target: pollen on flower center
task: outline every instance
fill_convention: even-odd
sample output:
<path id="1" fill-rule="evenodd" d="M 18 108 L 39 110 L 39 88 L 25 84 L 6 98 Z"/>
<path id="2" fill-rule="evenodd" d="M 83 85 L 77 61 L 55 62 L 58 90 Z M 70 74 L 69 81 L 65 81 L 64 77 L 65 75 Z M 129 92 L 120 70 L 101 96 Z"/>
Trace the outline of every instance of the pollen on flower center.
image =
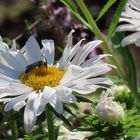
<path id="1" fill-rule="evenodd" d="M 47 66 L 49 67 L 39 67 L 35 68 L 27 73 L 24 73 L 26 72 L 20 74 L 19 78 L 23 84 L 27 85 L 27 86 L 35 88 L 33 89 L 35 90 L 41 90 L 46 86 L 54 87 L 58 85 L 59 85 L 59 81 L 60 81 L 64 73 L 64 71 L 59 69 L 55 67 Z"/>

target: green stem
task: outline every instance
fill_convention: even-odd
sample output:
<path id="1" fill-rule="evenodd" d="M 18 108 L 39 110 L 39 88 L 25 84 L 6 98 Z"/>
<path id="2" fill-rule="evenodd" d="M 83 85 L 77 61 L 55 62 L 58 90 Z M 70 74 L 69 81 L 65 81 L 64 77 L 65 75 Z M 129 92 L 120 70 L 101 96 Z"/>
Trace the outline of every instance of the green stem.
<path id="1" fill-rule="evenodd" d="M 140 99 L 140 96 L 137 90 L 137 86 L 135 87 L 129 82 L 127 82 L 127 85 L 132 93 L 135 95 L 135 102 L 138 103 L 139 103 Z"/>
<path id="2" fill-rule="evenodd" d="M 105 52 L 106 53 L 112 54 L 114 56 L 109 58 L 109 59 L 111 63 L 117 67 L 116 72 L 117 70 L 118 75 L 123 79 L 125 79 L 125 74 L 122 68 L 119 63 L 117 58 L 116 57 L 115 53 L 109 46 L 106 40 L 103 36 L 98 27 L 96 23 L 92 17 L 90 13 L 84 3 L 83 0 L 78 0 L 76 1 L 78 5 L 83 13 L 89 24 L 91 28 L 90 29 L 96 36 L 97 38 L 103 41 L 103 47 L 104 45 L 103 49 Z"/>
<path id="3" fill-rule="evenodd" d="M 48 134 L 49 140 L 55 140 L 55 131 L 53 119 L 54 118 L 53 113 L 53 112 L 49 110 L 48 106 L 47 106 L 45 111 L 47 119 L 48 129 Z"/>
<path id="4" fill-rule="evenodd" d="M 18 136 L 17 125 L 16 120 L 12 120 L 9 122 L 12 134 L 12 140 L 18 140 Z"/>

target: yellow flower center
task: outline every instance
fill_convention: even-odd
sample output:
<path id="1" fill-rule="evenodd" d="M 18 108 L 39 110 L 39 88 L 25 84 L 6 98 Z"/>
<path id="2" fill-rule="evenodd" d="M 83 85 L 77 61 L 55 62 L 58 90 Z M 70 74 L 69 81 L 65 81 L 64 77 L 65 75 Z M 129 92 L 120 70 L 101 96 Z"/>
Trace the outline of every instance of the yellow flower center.
<path id="1" fill-rule="evenodd" d="M 58 85 L 59 85 L 59 81 L 60 81 L 64 73 L 64 71 L 57 68 L 55 67 L 49 66 L 47 67 L 37 67 L 26 73 L 25 72 L 20 74 L 19 79 L 20 79 L 22 83 L 30 87 L 33 87 L 33 89 L 38 91 L 43 89 L 46 86 L 54 87 Z"/>

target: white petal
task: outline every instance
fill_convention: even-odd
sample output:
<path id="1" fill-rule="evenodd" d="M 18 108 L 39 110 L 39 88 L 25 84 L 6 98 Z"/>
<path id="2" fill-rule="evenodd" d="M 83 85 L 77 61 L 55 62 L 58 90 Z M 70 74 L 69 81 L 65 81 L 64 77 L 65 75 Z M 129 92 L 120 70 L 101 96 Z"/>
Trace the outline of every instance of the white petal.
<path id="1" fill-rule="evenodd" d="M 3 88 L 7 88 L 10 83 L 11 82 L 13 81 L 11 80 L 15 81 L 13 79 L 5 75 L 1 74 L 0 75 L 0 89 Z"/>
<path id="2" fill-rule="evenodd" d="M 35 99 L 33 107 L 34 109 L 35 115 L 38 116 L 42 113 L 44 108 L 43 109 L 44 106 L 39 105 L 41 104 L 40 99 L 42 95 L 42 92 L 39 92 L 37 96 L 39 96 Z M 40 112 L 41 112 L 41 113 L 40 114 Z"/>
<path id="3" fill-rule="evenodd" d="M 62 86 L 58 86 L 54 88 L 56 89 L 56 95 L 60 101 L 61 101 L 65 103 L 75 103 L 77 101 L 75 96 L 72 95 L 71 92 L 72 94 L 72 89 Z"/>
<path id="4" fill-rule="evenodd" d="M 2 64 L 0 64 L 0 73 L 15 79 L 18 79 L 19 73 L 19 72 L 6 66 Z"/>
<path id="5" fill-rule="evenodd" d="M 25 45 L 26 47 L 26 51 L 29 63 L 30 64 L 31 64 L 38 61 L 42 60 L 40 48 L 34 36 L 30 36 Z"/>
<path id="6" fill-rule="evenodd" d="M 135 43 L 137 47 L 138 45 L 140 48 L 140 36 L 136 41 Z"/>
<path id="7" fill-rule="evenodd" d="M 14 81 L 12 80 L 16 81 L 18 81 L 20 80 L 16 80 L 8 76 L 1 74 L 0 75 L 0 79 L 6 80 L 9 81 Z"/>
<path id="8" fill-rule="evenodd" d="M 81 67 L 90 67 L 98 63 L 102 63 L 101 62 L 100 60 L 105 57 L 109 56 L 113 56 L 109 54 L 101 54 L 103 55 L 98 55 L 94 57 L 93 57 L 82 64 Z"/>
<path id="9" fill-rule="evenodd" d="M 121 13 L 121 17 L 130 18 L 130 17 L 125 11 Z"/>
<path id="10" fill-rule="evenodd" d="M 43 56 L 47 59 L 47 63 L 50 65 L 53 65 L 54 61 L 54 52 L 55 54 L 54 48 L 54 44 L 53 40 L 49 40 L 45 39 L 47 40 L 42 40 L 42 44 L 43 46 L 42 50 Z"/>
<path id="11" fill-rule="evenodd" d="M 83 40 L 84 40 L 86 39 L 81 39 L 71 50 L 70 52 L 69 61 L 74 57 L 78 50 Z"/>
<path id="12" fill-rule="evenodd" d="M 78 80 L 82 78 L 82 79 L 85 78 L 89 78 L 99 76 L 108 72 L 112 69 L 113 66 L 106 63 L 102 63 L 104 64 L 93 65 L 93 66 L 89 68 L 88 66 L 88 68 L 84 68 L 84 71 L 79 74 L 80 75 L 74 76 L 76 77 L 72 80 Z"/>
<path id="13" fill-rule="evenodd" d="M 81 67 L 73 65 L 69 65 L 69 66 L 66 70 L 66 71 L 63 76 L 61 80 L 60 79 L 60 84 L 63 85 L 64 85 L 68 82 L 72 80 L 74 77 L 75 79 L 75 75 L 76 76 L 82 71 Z"/>
<path id="14" fill-rule="evenodd" d="M 131 7 L 127 5 L 126 4 L 125 11 L 130 17 L 137 19 L 140 19 L 140 12 L 137 11 L 132 9 L 133 8 L 129 8 Z"/>
<path id="15" fill-rule="evenodd" d="M 88 86 L 82 85 L 78 85 L 74 87 L 72 87 L 72 90 L 76 92 L 84 95 L 89 94 L 95 91 L 96 91 L 97 87 L 96 86 L 93 90 L 93 88 L 89 88 Z"/>
<path id="16" fill-rule="evenodd" d="M 92 78 L 92 77 L 88 79 L 83 78 L 71 81 L 73 83 L 73 87 L 76 86 L 81 86 L 79 85 L 84 86 L 94 85 L 96 84 L 99 85 L 97 84 L 101 85 L 100 84 L 106 85 L 104 84 L 108 85 L 112 85 L 113 84 L 112 81 L 107 78 L 102 77 Z"/>
<path id="17" fill-rule="evenodd" d="M 96 84 L 103 84 L 112 85 L 114 83 L 112 81 L 107 78 L 97 77 L 99 78 L 95 78 L 87 79 L 87 80 L 85 84 L 91 84 L 89 85 Z"/>
<path id="18" fill-rule="evenodd" d="M 136 27 L 140 24 L 138 19 L 134 19 L 126 18 L 120 18 L 120 20 L 118 21 L 123 22 L 127 22 L 131 24 L 136 26 Z"/>
<path id="19" fill-rule="evenodd" d="M 55 89 L 54 89 L 50 87 L 45 86 L 44 91 L 43 89 L 43 94 L 40 101 L 41 101 L 42 104 L 45 105 L 49 102 L 51 101 L 54 96 L 56 92 Z"/>
<path id="20" fill-rule="evenodd" d="M 26 102 L 25 104 L 25 101 L 21 101 L 21 102 L 16 103 L 14 107 L 12 108 L 16 111 L 18 111 L 25 106 Z"/>
<path id="21" fill-rule="evenodd" d="M 9 48 L 7 44 L 2 41 L 2 37 L 0 35 L 0 51 L 5 52 L 9 50 Z"/>
<path id="22" fill-rule="evenodd" d="M 123 47 L 131 44 L 135 43 L 135 41 L 139 38 L 140 34 L 140 32 L 135 32 L 137 33 L 134 33 L 130 35 L 129 35 L 122 40 L 121 43 L 121 44 Z"/>
<path id="23" fill-rule="evenodd" d="M 85 132 L 87 131 L 81 131 L 77 132 L 71 132 L 70 137 L 70 139 L 81 140 L 87 140 L 90 135 L 91 137 L 93 133 L 91 132 L 87 132 L 89 131 Z"/>
<path id="24" fill-rule="evenodd" d="M 8 67 L 9 67 L 9 64 L 7 62 L 1 55 L 2 52 L 0 52 L 0 63 Z"/>
<path id="25" fill-rule="evenodd" d="M 15 40 L 13 40 L 12 44 L 12 48 L 11 46 L 10 50 L 17 51 L 16 46 L 17 45 Z"/>
<path id="26" fill-rule="evenodd" d="M 116 28 L 116 32 L 125 31 L 139 31 L 140 29 L 140 28 L 138 28 L 135 26 L 131 24 L 122 24 L 124 25 L 120 25 Z"/>
<path id="27" fill-rule="evenodd" d="M 74 33 L 74 30 L 73 30 L 69 33 L 67 41 L 67 44 L 63 52 L 62 56 L 58 62 L 59 68 L 64 68 L 65 64 L 66 64 L 71 50 L 73 42 L 72 33 Z"/>
<path id="28" fill-rule="evenodd" d="M 21 72 L 25 71 L 25 67 L 20 63 L 19 64 L 19 60 L 18 62 L 15 57 L 14 57 L 8 52 L 5 53 L 4 51 L 2 54 L 1 52 L 1 56 L 6 60 L 8 64 L 16 70 L 20 72 Z"/>
<path id="29" fill-rule="evenodd" d="M 74 58 L 71 63 L 75 65 L 80 65 L 85 59 L 90 52 L 96 47 L 100 44 L 101 44 L 102 41 L 98 40 L 94 41 L 92 41 L 87 44 L 82 48 L 80 49 Z"/>
<path id="30" fill-rule="evenodd" d="M 11 100 L 10 98 L 2 98 L 1 100 L 0 98 L 0 103 L 1 103 L 5 104 Z"/>
<path id="31" fill-rule="evenodd" d="M 11 51 L 10 49 L 10 54 L 15 57 L 16 61 L 18 61 L 18 63 L 19 63 L 24 67 L 25 67 L 29 64 L 28 63 L 24 55 L 19 51 Z"/>
<path id="32" fill-rule="evenodd" d="M 34 125 L 36 121 L 36 117 L 37 118 L 35 114 L 33 106 L 34 104 L 34 102 L 38 96 L 37 95 L 36 93 L 32 93 L 32 95 L 31 93 L 26 104 L 24 112 L 24 125 L 26 132 L 31 132 Z"/>
<path id="33" fill-rule="evenodd" d="M 140 11 L 140 4 L 139 0 L 130 0 L 128 1 L 131 7 L 139 11 Z"/>
<path id="34" fill-rule="evenodd" d="M 50 103 L 57 113 L 62 114 L 63 112 L 63 107 L 62 102 L 58 99 L 57 98 Z"/>
<path id="35" fill-rule="evenodd" d="M 18 96 L 16 97 L 11 99 L 5 106 L 4 111 L 6 112 L 12 109 L 13 109 L 16 104 L 25 100 L 29 95 L 29 93 L 27 93 L 20 96 Z"/>
<path id="36" fill-rule="evenodd" d="M 0 89 L 0 98 L 2 98 L 8 96 L 14 96 L 23 94 L 28 92 L 28 93 L 32 92 L 32 88 L 26 86 L 26 85 L 19 83 L 18 83 L 13 82 L 9 84 L 7 88 L 3 89 Z"/>
<path id="37" fill-rule="evenodd" d="M 109 89 L 107 87 L 99 85 L 88 85 L 80 84 L 82 85 L 77 85 L 74 87 L 72 87 L 72 90 L 83 95 L 85 95 L 90 94 L 94 92 L 99 88 Z"/>
<path id="38" fill-rule="evenodd" d="M 53 88 L 49 87 L 46 86 L 43 91 L 44 92 L 37 93 L 39 94 L 34 103 L 34 108 L 36 116 L 39 116 L 44 110 L 47 103 L 51 102 L 54 96 L 55 96 L 55 92 L 56 92 Z"/>

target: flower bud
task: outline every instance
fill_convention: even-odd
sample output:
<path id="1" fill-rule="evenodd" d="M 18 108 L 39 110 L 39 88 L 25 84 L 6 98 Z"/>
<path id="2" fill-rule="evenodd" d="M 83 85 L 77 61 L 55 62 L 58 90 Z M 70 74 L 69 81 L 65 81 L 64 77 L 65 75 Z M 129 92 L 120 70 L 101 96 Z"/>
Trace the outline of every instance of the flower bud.
<path id="1" fill-rule="evenodd" d="M 124 111 L 122 107 L 118 102 L 114 101 L 113 102 L 113 97 L 108 97 L 108 93 L 104 93 L 106 92 L 102 93 L 101 97 L 97 105 L 95 111 L 96 109 L 96 113 L 101 121 L 103 122 L 107 122 L 112 124 L 122 120 L 124 119 Z"/>
<path id="2" fill-rule="evenodd" d="M 111 87 L 112 93 L 115 97 L 124 95 L 125 93 L 127 96 L 130 91 L 129 88 L 125 85 L 114 85 Z"/>

